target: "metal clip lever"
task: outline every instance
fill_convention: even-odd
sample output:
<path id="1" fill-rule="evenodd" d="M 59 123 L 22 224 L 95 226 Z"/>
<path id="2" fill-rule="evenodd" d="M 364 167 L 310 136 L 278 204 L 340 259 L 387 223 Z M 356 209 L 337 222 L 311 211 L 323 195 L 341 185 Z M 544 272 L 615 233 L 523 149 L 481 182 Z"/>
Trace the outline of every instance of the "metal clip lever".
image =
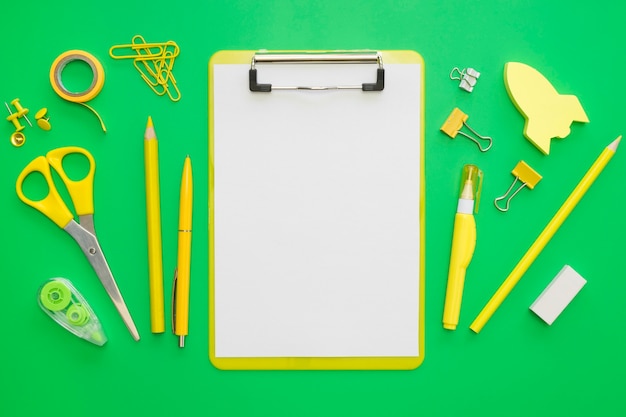
<path id="1" fill-rule="evenodd" d="M 440 129 L 442 131 L 451 138 L 454 139 L 458 133 L 474 142 L 478 147 L 481 152 L 486 152 L 492 147 L 493 140 L 490 136 L 483 136 L 479 134 L 469 126 L 466 122 L 469 116 L 463 112 L 458 108 L 454 108 Z M 475 138 L 459 130 L 464 126 L 469 129 L 476 137 Z M 487 147 L 482 147 L 480 143 L 477 139 L 488 141 Z"/>
<path id="2" fill-rule="evenodd" d="M 515 177 L 513 182 L 505 194 L 495 199 L 494 204 L 497 209 L 502 212 L 508 211 L 511 199 L 517 195 L 525 186 L 532 190 L 538 182 L 542 179 L 542 176 L 539 174 L 523 161 L 520 161 L 511 172 Z M 498 205 L 498 202 L 506 198 L 513 189 L 513 188 L 518 181 L 522 183 L 512 194 L 506 201 L 505 207 L 503 208 Z"/>
<path id="3" fill-rule="evenodd" d="M 384 88 L 384 69 L 382 60 L 382 56 L 379 52 L 353 53 L 344 52 L 346 53 L 303 53 L 299 54 L 287 53 L 258 53 L 253 56 L 249 73 L 249 89 L 253 92 L 270 92 L 273 90 L 343 90 L 382 91 Z M 376 83 L 363 83 L 359 85 L 315 86 L 275 86 L 271 84 L 259 84 L 257 80 L 257 64 L 271 64 L 274 63 L 338 64 L 378 64 Z"/>

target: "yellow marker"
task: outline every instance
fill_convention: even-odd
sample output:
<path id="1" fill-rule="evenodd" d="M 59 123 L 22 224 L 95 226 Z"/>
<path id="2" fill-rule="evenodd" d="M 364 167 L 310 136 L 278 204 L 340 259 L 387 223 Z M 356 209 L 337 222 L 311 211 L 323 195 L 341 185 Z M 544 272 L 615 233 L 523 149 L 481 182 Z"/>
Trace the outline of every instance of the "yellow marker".
<path id="1" fill-rule="evenodd" d="M 476 245 L 476 227 L 473 214 L 478 208 L 483 175 L 481 170 L 474 165 L 465 165 L 463 171 L 460 196 L 455 217 L 448 279 L 443 318 L 443 328 L 455 331 L 458 323 L 461 305 L 466 270 L 471 260 Z"/>
<path id="2" fill-rule="evenodd" d="M 191 255 L 192 221 L 193 191 L 193 182 L 191 161 L 188 155 L 184 162 L 180 192 L 180 196 L 177 267 L 174 278 L 173 301 L 173 317 L 172 321 L 174 334 L 179 336 L 179 347 L 184 347 L 185 338 L 188 334 L 189 308 L 190 269 Z"/>
<path id="3" fill-rule="evenodd" d="M 158 157 L 158 144 L 151 117 L 149 117 L 147 123 L 144 139 L 144 151 L 147 221 L 148 245 L 149 279 L 150 297 L 151 329 L 152 333 L 163 333 L 165 329 L 164 318 L 164 306 L 163 283 L 161 229 Z"/>
<path id="4" fill-rule="evenodd" d="M 470 326 L 474 332 L 479 333 L 486 323 L 498 308 L 540 253 L 568 216 L 616 152 L 622 136 L 620 135 L 617 139 L 607 146 L 593 164 L 567 199 L 554 216 L 503 283 L 482 310 Z"/>
<path id="5" fill-rule="evenodd" d="M 543 75 L 533 68 L 525 64 L 514 62 L 505 63 L 504 78 L 507 91 L 514 104 L 526 120 L 524 131 L 525 137 L 530 141 L 542 152 L 547 155 L 550 151 L 550 140 L 555 137 L 564 138 L 570 133 L 570 126 L 573 121 L 582 122 L 589 122 L 588 118 L 577 97 L 573 95 L 560 95 L 552 85 Z"/>

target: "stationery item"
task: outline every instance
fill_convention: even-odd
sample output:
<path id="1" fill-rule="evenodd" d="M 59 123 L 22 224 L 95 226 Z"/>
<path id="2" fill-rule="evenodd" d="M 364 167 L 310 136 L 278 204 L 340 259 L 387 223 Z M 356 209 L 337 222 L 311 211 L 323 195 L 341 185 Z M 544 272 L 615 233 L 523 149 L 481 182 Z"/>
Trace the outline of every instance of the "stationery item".
<path id="1" fill-rule="evenodd" d="M 63 99 L 67 101 L 80 104 L 90 110 L 98 119 L 101 125 L 102 130 L 106 133 L 106 128 L 102 118 L 95 109 L 85 103 L 96 97 L 103 88 L 105 77 L 102 65 L 93 55 L 85 51 L 79 50 L 70 50 L 58 56 L 54 61 L 51 67 L 50 76 L 50 80 L 53 90 Z M 62 82 L 61 75 L 65 66 L 74 61 L 82 61 L 89 65 L 93 74 L 93 78 L 89 87 L 85 90 L 81 92 L 72 92 L 67 89 Z"/>
<path id="2" fill-rule="evenodd" d="M 178 245 L 177 267 L 175 272 L 173 290 L 173 317 L 172 321 L 174 334 L 179 337 L 179 347 L 184 347 L 185 342 L 185 338 L 188 334 L 189 310 L 189 298 L 191 263 L 192 212 L 193 202 L 193 182 L 191 161 L 188 155 L 184 162 L 180 191 L 179 212 Z"/>
<path id="3" fill-rule="evenodd" d="M 38 303 L 41 309 L 57 323 L 73 334 L 96 345 L 101 346 L 107 342 L 107 338 L 103 330 L 99 320 L 87 301 L 68 279 L 61 278 L 52 278 L 44 283 L 39 289 L 38 294 Z"/>
<path id="4" fill-rule="evenodd" d="M 20 123 L 19 118 L 19 113 L 13 113 L 8 105 L 5 101 L 5 105 L 10 115 L 5 119 L 10 122 L 12 122 L 16 130 L 11 134 L 10 138 L 10 142 L 16 147 L 21 147 L 25 142 L 26 138 L 22 131 L 25 127 Z"/>
<path id="5" fill-rule="evenodd" d="M 173 72 L 174 62 L 180 51 L 178 45 L 171 40 L 166 42 L 158 43 L 148 43 L 141 35 L 137 35 L 132 38 L 131 44 L 116 45 L 110 48 L 109 55 L 114 59 L 133 59 L 133 64 L 140 74 L 142 78 L 155 93 L 160 96 L 167 94 L 172 101 L 179 101 L 181 97 Z M 119 52 L 122 49 L 123 53 Z M 130 54 L 128 50 L 132 51 Z"/>
<path id="6" fill-rule="evenodd" d="M 10 135 L 10 141 L 14 147 L 20 147 L 24 145 L 26 138 L 25 134 L 22 131 L 26 128 L 19 121 L 20 118 L 25 118 L 29 125 L 32 127 L 32 123 L 27 116 L 29 109 L 22 106 L 18 97 L 11 101 L 11 103 L 17 111 L 13 112 L 7 102 L 4 103 L 9 115 L 6 120 L 12 123 L 16 130 Z M 45 116 L 46 109 L 41 109 L 36 115 L 37 122 L 40 127 L 47 126 L 46 130 L 50 130 L 50 125 L 47 118 Z"/>
<path id="7" fill-rule="evenodd" d="M 483 136 L 479 134 L 469 126 L 466 122 L 469 116 L 463 112 L 458 108 L 454 108 L 440 129 L 451 138 L 454 139 L 459 134 L 475 142 L 481 152 L 486 152 L 492 147 L 492 138 L 487 136 Z M 459 130 L 464 126 L 466 127 L 477 137 L 475 138 Z M 477 139 L 484 140 L 488 142 L 487 146 L 483 148 Z"/>
<path id="8" fill-rule="evenodd" d="M 24 144 L 26 139 L 25 135 L 21 132 L 19 131 L 15 131 L 17 132 L 12 133 L 10 137 L 10 142 L 16 147 L 20 147 Z"/>
<path id="9" fill-rule="evenodd" d="M 503 283 L 478 315 L 470 327 L 474 332 L 479 333 L 490 318 L 521 278 L 565 220 L 616 152 L 622 136 L 621 135 L 607 146 L 593 164 L 551 220 L 512 271 Z"/>
<path id="10" fill-rule="evenodd" d="M 417 53 L 408 51 L 317 53 L 256 53 L 252 51 L 220 51 L 212 57 L 209 66 L 209 357 L 219 369 L 414 369 L 424 358 L 424 128 L 424 62 Z M 251 85 L 270 86 L 265 92 L 251 91 Z M 286 92 L 282 87 L 296 87 Z"/>
<path id="11" fill-rule="evenodd" d="M 472 68 L 465 68 L 461 70 L 457 67 L 454 67 L 450 73 L 450 79 L 460 81 L 459 86 L 462 89 L 468 92 L 472 92 L 477 80 L 480 76 L 480 72 L 479 72 Z"/>
<path id="12" fill-rule="evenodd" d="M 293 53 L 258 53 L 253 56 L 249 73 L 249 89 L 253 92 L 270 92 L 274 90 L 348 90 L 377 91 L 382 91 L 384 87 L 385 72 L 381 55 L 377 53 L 367 52 L 361 53 L 352 52 L 348 53 L 307 53 L 303 54 Z M 258 83 L 257 68 L 257 64 L 278 64 L 293 64 L 297 63 L 302 64 L 344 64 L 348 63 L 353 64 L 372 64 L 377 66 L 376 79 L 375 83 L 348 83 L 344 84 L 336 83 L 328 83 L 311 85 L 310 83 L 278 85 Z"/>
<path id="13" fill-rule="evenodd" d="M 24 117 L 30 126 L 32 127 L 32 124 L 26 115 L 29 113 L 29 109 L 22 106 L 20 102 L 19 98 L 16 98 L 10 102 L 15 107 L 16 111 L 15 113 L 12 113 L 7 103 L 5 101 L 5 106 L 6 106 L 10 116 L 6 119 L 15 123 L 15 120 Z M 16 130 L 18 127 L 16 125 Z M 19 121 L 18 124 L 19 126 Z M 17 129 L 20 130 L 22 129 Z"/>
<path id="14" fill-rule="evenodd" d="M 21 117 L 19 113 L 18 112 L 14 113 L 11 110 L 8 104 L 5 101 L 5 105 L 9 114 L 6 119 L 7 121 L 11 122 L 14 126 L 17 132 L 23 131 L 22 130 L 26 127 L 20 124 L 19 118 Z"/>
<path id="15" fill-rule="evenodd" d="M 515 106 L 525 118 L 524 136 L 542 152 L 547 155 L 550 151 L 550 140 L 555 137 L 564 138 L 570 134 L 570 126 L 573 121 L 587 123 L 589 121 L 585 112 L 577 97 L 573 95 L 561 95 L 543 75 L 535 69 L 525 64 L 516 62 L 505 63 L 504 76 L 505 86 L 510 98 Z"/>
<path id="16" fill-rule="evenodd" d="M 565 265 L 557 275 L 544 290 L 530 307 L 533 312 L 549 325 L 551 325 L 578 293 L 586 283 L 586 280 L 573 269 L 569 265 Z"/>
<path id="17" fill-rule="evenodd" d="M 476 165 L 465 165 L 463 169 L 460 192 L 454 224 L 448 279 L 443 318 L 443 328 L 450 330 L 455 330 L 459 319 L 465 276 L 476 245 L 476 226 L 473 214 L 478 211 L 483 177 L 482 171 Z"/>
<path id="18" fill-rule="evenodd" d="M 50 118 L 47 115 L 47 108 L 42 108 L 37 112 L 35 116 L 37 124 L 41 129 L 47 131 L 51 130 L 51 125 L 49 121 Z"/>
<path id="19" fill-rule="evenodd" d="M 144 153 L 146 200 L 148 255 L 150 306 L 151 329 L 152 333 L 161 333 L 165 332 L 164 309 L 163 271 L 162 262 L 162 241 L 160 207 L 159 164 L 158 143 L 151 117 L 148 117 L 144 138 Z"/>
<path id="20" fill-rule="evenodd" d="M 16 184 L 16 192 L 21 201 L 39 211 L 68 233 L 78 244 L 94 270 L 134 339 L 139 341 L 139 335 L 134 323 L 113 276 L 103 253 L 95 231 L 93 217 L 94 212 L 93 195 L 93 182 L 95 170 L 95 161 L 92 155 L 85 149 L 78 147 L 65 147 L 49 151 L 46 155 L 37 157 L 26 166 L 18 176 Z M 74 154 L 82 155 L 89 161 L 89 170 L 85 177 L 79 180 L 70 179 L 63 168 L 63 161 L 66 156 Z M 43 199 L 34 200 L 26 196 L 23 191 L 23 182 L 30 174 L 41 174 L 48 186 L 48 193 Z M 55 170 L 63 182 L 68 192 L 78 217 L 78 223 L 58 192 L 52 177 L 51 167 Z"/>
<path id="21" fill-rule="evenodd" d="M 505 212 L 509 210 L 510 202 L 525 186 L 532 190 L 542 178 L 542 176 L 532 169 L 528 164 L 520 160 L 511 173 L 515 178 L 513 182 L 505 194 L 495 199 L 494 202 L 495 207 L 501 212 Z M 518 180 L 521 184 L 507 199 L 504 207 L 499 207 L 498 202 L 505 199 L 513 189 Z"/>

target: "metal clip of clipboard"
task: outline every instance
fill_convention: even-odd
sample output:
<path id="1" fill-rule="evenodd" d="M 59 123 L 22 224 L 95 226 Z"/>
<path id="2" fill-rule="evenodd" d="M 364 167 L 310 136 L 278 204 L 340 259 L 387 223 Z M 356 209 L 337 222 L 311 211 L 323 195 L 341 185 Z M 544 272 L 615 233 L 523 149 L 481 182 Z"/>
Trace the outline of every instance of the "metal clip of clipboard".
<path id="1" fill-rule="evenodd" d="M 381 91 L 384 89 L 384 69 L 382 59 L 382 55 L 378 52 L 332 52 L 330 53 L 257 53 L 253 56 L 249 73 L 249 87 L 251 92 L 270 92 L 273 90 L 344 90 Z M 363 83 L 359 85 L 315 86 L 277 86 L 270 84 L 259 84 L 257 81 L 257 64 L 272 64 L 275 63 L 283 63 L 328 64 L 378 64 L 377 74 L 375 83 Z"/>

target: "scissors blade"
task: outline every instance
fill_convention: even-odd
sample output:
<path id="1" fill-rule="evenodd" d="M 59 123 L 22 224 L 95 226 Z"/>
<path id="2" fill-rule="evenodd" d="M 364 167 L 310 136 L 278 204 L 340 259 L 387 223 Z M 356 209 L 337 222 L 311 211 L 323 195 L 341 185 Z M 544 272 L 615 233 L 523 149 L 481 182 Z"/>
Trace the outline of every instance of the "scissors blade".
<path id="1" fill-rule="evenodd" d="M 85 229 L 93 235 L 96 236 L 94 222 L 93 218 L 93 214 L 87 214 L 85 215 L 80 215 L 79 218 L 79 225 L 83 228 Z"/>
<path id="2" fill-rule="evenodd" d="M 126 326 L 135 340 L 138 341 L 140 337 L 129 311 L 124 301 L 120 291 L 116 283 L 96 237 L 73 220 L 63 229 L 74 238 L 91 264 L 97 275 L 122 318 Z"/>

